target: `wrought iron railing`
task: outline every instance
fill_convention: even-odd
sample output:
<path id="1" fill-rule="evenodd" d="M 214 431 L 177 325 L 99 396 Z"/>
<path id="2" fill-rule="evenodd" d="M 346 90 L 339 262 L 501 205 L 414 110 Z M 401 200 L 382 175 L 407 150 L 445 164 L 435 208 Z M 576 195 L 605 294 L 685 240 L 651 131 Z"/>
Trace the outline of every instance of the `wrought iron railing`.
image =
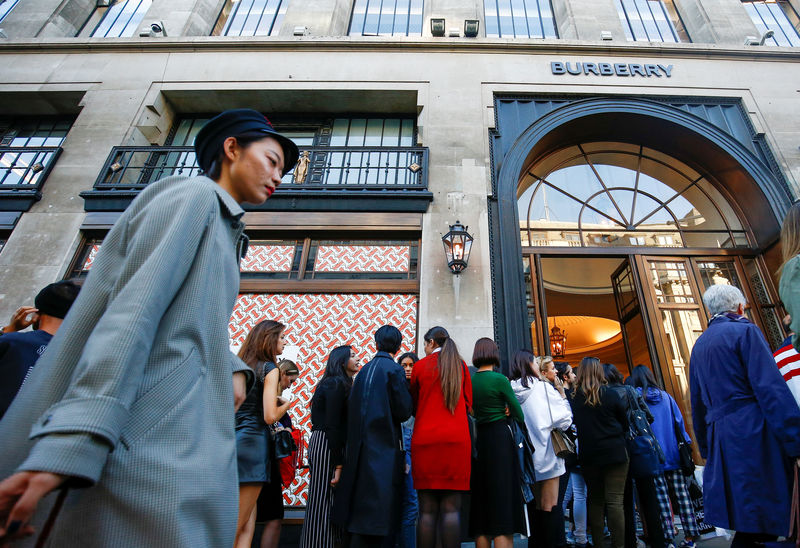
<path id="1" fill-rule="evenodd" d="M 289 190 L 323 190 L 327 189 L 380 190 L 427 190 L 428 149 L 423 147 L 301 147 L 301 161 L 295 169 L 285 176 L 278 192 Z M 199 174 L 193 147 L 150 146 L 146 147 L 114 147 L 94 185 L 94 191 L 136 191 L 161 178 L 172 175 L 192 176 Z"/>
<path id="2" fill-rule="evenodd" d="M 33 191 L 38 193 L 61 152 L 61 147 L 29 147 L 0 147 L 0 195 L 8 193 L 23 191 Z"/>

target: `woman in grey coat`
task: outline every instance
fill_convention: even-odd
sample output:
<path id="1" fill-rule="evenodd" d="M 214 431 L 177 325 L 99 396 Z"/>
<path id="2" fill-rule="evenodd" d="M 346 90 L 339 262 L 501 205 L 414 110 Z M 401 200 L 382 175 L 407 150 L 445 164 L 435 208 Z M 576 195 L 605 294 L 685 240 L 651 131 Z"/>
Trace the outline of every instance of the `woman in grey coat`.
<path id="1" fill-rule="evenodd" d="M 245 396 L 244 374 L 253 371 L 229 351 L 227 326 L 239 286 L 238 261 L 247 249 L 240 203 L 261 203 L 268 198 L 297 159 L 297 148 L 256 111 L 241 109 L 223 113 L 208 123 L 196 137 L 197 162 L 209 177 L 170 177 L 148 186 L 127 208 L 107 237 L 77 301 L 0 425 L 3 446 L 0 465 L 0 529 L 0 544 L 39 533 L 56 497 L 51 491 L 67 489 L 65 502 L 48 540 L 51 546 L 107 547 L 111 546 L 232 547 L 236 528 L 238 488 L 234 434 L 234 383 L 238 398 Z M 32 538 L 19 544 L 33 545 Z"/>

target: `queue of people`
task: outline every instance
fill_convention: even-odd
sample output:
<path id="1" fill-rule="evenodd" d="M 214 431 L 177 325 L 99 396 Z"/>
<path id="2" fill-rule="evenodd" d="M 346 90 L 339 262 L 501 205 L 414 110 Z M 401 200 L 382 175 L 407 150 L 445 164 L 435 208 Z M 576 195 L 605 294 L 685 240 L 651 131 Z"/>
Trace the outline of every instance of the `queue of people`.
<path id="1" fill-rule="evenodd" d="M 266 523 L 261 547 L 278 547 L 283 516 L 282 490 L 294 475 L 282 467 L 292 452 L 291 397 L 285 393 L 301 373 L 297 363 L 280 360 L 288 327 L 270 318 L 255 325 L 236 356 L 228 347 L 228 321 L 239 287 L 238 261 L 247 250 L 241 203 L 263 204 L 298 160 L 298 148 L 256 111 L 236 108 L 211 119 L 196 136 L 195 149 L 202 176 L 166 178 L 142 190 L 109 233 L 81 290 L 67 281 L 45 288 L 32 308 L 20 308 L 3 334 L 34 326 L 30 334 L 0 336 L 0 358 L 12 363 L 13 382 L 3 387 L 0 427 L 0 545 L 13 542 L 85 547 L 144 546 L 250 547 L 256 520 Z M 396 358 L 403 341 L 398 328 L 385 324 L 374 333 L 377 354 L 361 368 L 350 345 L 334 348 L 312 398 L 308 504 L 300 544 L 307 547 L 457 547 L 467 531 L 479 548 L 512 546 L 514 534 L 528 535 L 530 547 L 565 547 L 564 500 L 570 492 L 575 543 L 582 547 L 603 543 L 607 527 L 612 548 L 637 547 L 636 509 L 648 544 L 660 548 L 674 544 L 674 513 L 679 514 L 684 532 L 681 548 L 693 548 L 698 532 L 688 495 L 685 452 L 691 441 L 677 402 L 659 386 L 650 368 L 638 364 L 627 380 L 614 365 L 586 356 L 577 368 L 521 349 L 510 360 L 510 378 L 500 372 L 501 356 L 496 342 L 484 337 L 475 342 L 469 367 L 445 327 L 433 327 L 423 335 L 425 358 L 408 353 Z M 800 409 L 781 372 L 763 335 L 747 318 L 744 294 L 732 285 L 711 285 L 702 297 L 710 316 L 708 329 L 695 341 L 690 364 L 691 417 L 699 454 L 706 460 L 704 475 L 705 522 L 736 531 L 733 547 L 752 547 L 788 534 L 794 469 L 800 462 Z M 800 205 L 795 203 L 783 224 L 780 292 L 794 334 L 800 325 Z M 783 351 L 780 358 L 790 370 L 794 360 Z M 800 350 L 800 339 L 793 334 L 790 346 Z"/>

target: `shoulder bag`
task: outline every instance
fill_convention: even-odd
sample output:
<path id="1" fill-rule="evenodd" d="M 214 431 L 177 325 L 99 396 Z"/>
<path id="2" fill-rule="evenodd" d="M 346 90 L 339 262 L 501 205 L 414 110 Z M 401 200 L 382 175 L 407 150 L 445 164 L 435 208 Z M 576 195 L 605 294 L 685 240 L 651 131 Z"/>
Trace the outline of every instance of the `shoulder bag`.
<path id="1" fill-rule="evenodd" d="M 695 464 L 693 460 L 690 443 L 686 442 L 684 435 L 672 408 L 672 403 L 670 402 L 670 411 L 672 415 L 673 426 L 678 448 L 680 467 L 681 472 L 685 476 L 692 476 L 695 470 Z"/>
<path id="2" fill-rule="evenodd" d="M 631 476 L 635 478 L 649 477 L 661 473 L 661 459 L 659 458 L 660 450 L 652 433 L 644 411 L 640 407 L 636 398 L 631 395 L 632 388 L 625 386 L 625 392 L 628 405 L 626 410 L 629 426 L 626 442 L 629 455 Z"/>
<path id="3" fill-rule="evenodd" d="M 551 430 L 550 435 L 551 441 L 555 455 L 558 457 L 563 459 L 576 454 L 576 446 L 574 441 L 567 436 L 565 432 L 556 428 Z M 546 386 L 544 381 L 538 381 L 543 385 L 545 398 L 546 400 L 552 426 L 553 423 L 553 417 Z"/>

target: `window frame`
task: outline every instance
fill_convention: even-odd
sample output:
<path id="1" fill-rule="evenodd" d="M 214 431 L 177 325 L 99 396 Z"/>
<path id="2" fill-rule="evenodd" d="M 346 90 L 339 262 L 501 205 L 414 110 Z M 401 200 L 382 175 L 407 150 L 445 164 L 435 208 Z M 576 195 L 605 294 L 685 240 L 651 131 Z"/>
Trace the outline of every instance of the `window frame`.
<path id="1" fill-rule="evenodd" d="M 228 33 L 239 11 L 247 0 L 226 0 L 216 20 L 211 32 L 210 36 L 257 36 L 261 37 L 268 36 L 275 36 L 279 34 L 289 4 L 289 0 L 266 0 L 255 27 L 252 33 L 243 33 L 246 22 L 251 18 L 256 0 L 250 0 L 250 8 L 238 33 Z M 262 19 L 268 14 L 267 9 L 276 2 L 278 3 L 273 12 L 269 12 L 271 15 L 271 20 L 269 24 L 269 28 L 266 34 L 257 32 L 261 24 Z"/>
<path id="2" fill-rule="evenodd" d="M 676 7 L 673 0 L 614 0 L 615 5 L 627 40 L 633 42 L 680 43 L 691 43 L 691 39 Z M 653 10 L 653 5 L 656 1 L 660 8 L 660 13 L 668 25 L 672 40 L 665 40 L 663 30 L 658 23 L 657 15 Z M 650 18 L 642 18 L 641 2 L 646 5 Z M 626 4 L 630 5 L 636 12 L 638 18 L 633 18 Z M 648 31 L 646 20 L 651 20 L 654 28 Z M 651 36 L 651 32 L 657 32 L 658 36 Z M 640 31 L 635 31 L 635 26 L 641 27 Z M 644 32 L 643 37 L 636 34 Z"/>
<path id="3" fill-rule="evenodd" d="M 784 0 L 742 0 L 742 4 L 756 28 L 761 33 L 771 30 L 776 34 L 765 41 L 765 45 L 781 47 L 800 47 L 800 15 L 788 1 Z M 775 20 L 778 26 L 777 29 L 769 25 L 764 19 L 759 6 L 765 7 Z M 785 25 L 775 17 L 775 11 L 769 8 L 770 4 L 777 6 L 777 11 L 784 17 Z M 780 32 L 788 44 L 781 44 L 775 36 Z M 791 37 L 787 32 L 787 28 L 791 28 L 794 33 Z M 758 15 L 759 21 L 754 17 Z M 747 9 L 748 4 L 752 9 Z"/>
<path id="4" fill-rule="evenodd" d="M 395 8 L 391 15 L 393 21 L 391 32 L 381 32 L 381 20 L 385 15 L 383 12 L 383 5 L 385 0 L 355 0 L 352 5 L 347 34 L 349 36 L 370 36 L 395 37 L 402 36 L 411 37 L 422 36 L 424 32 L 425 14 L 425 0 L 404 0 L 409 10 L 405 14 L 406 24 L 405 32 L 397 32 L 395 21 L 398 15 L 397 8 L 398 2 L 395 1 Z M 378 10 L 376 28 L 376 32 L 365 32 L 371 5 L 373 6 L 378 5 Z M 412 9 L 414 9 L 414 4 L 419 4 L 419 32 L 411 32 L 412 24 Z M 365 4 L 363 14 L 363 18 L 360 31 L 354 31 L 353 26 L 357 16 L 360 12 L 358 10 L 361 4 Z M 413 25 L 417 24 L 415 19 Z"/>
<path id="5" fill-rule="evenodd" d="M 0 24 L 3 21 L 19 2 L 21 0 L 5 0 L 7 1 L 2 3 L 4 4 L 0 4 Z M 4 8 L 2 5 L 8 3 L 10 7 Z"/>
<path id="6" fill-rule="evenodd" d="M 551 0 L 523 0 L 522 4 L 523 14 L 520 18 L 513 13 L 514 8 L 513 3 L 508 0 L 483 0 L 484 33 L 487 38 L 514 38 L 547 39 L 559 38 L 558 28 Z M 512 34 L 503 33 L 501 21 L 501 2 L 508 5 L 508 9 L 512 12 L 511 16 Z M 527 14 L 534 7 L 528 5 L 529 2 L 535 4 L 541 35 L 531 35 L 530 23 L 531 19 Z M 552 23 L 552 29 L 545 29 L 545 20 L 542 16 L 542 3 L 547 3 Z M 527 34 L 516 33 L 516 26 L 517 20 L 520 24 L 524 23 L 527 30 Z M 487 12 L 487 6 L 490 2 L 494 4 L 495 14 L 490 16 Z M 496 18 L 496 22 L 490 24 L 490 18 Z M 495 23 L 497 32 L 490 32 L 490 29 L 495 29 Z M 547 31 L 552 31 L 549 35 Z"/>
<path id="7" fill-rule="evenodd" d="M 95 13 L 103 9 L 102 16 L 88 36 L 98 38 L 127 38 L 134 37 L 152 4 L 152 0 L 120 0 L 122 1 L 112 2 L 108 7 L 97 7 Z M 133 2 L 139 2 L 119 32 L 119 34 L 109 34 L 123 14 L 126 6 Z M 116 6 L 122 6 L 114 20 L 102 36 L 96 35 L 112 12 Z M 130 24 L 134 21 L 136 21 L 134 25 Z"/>

